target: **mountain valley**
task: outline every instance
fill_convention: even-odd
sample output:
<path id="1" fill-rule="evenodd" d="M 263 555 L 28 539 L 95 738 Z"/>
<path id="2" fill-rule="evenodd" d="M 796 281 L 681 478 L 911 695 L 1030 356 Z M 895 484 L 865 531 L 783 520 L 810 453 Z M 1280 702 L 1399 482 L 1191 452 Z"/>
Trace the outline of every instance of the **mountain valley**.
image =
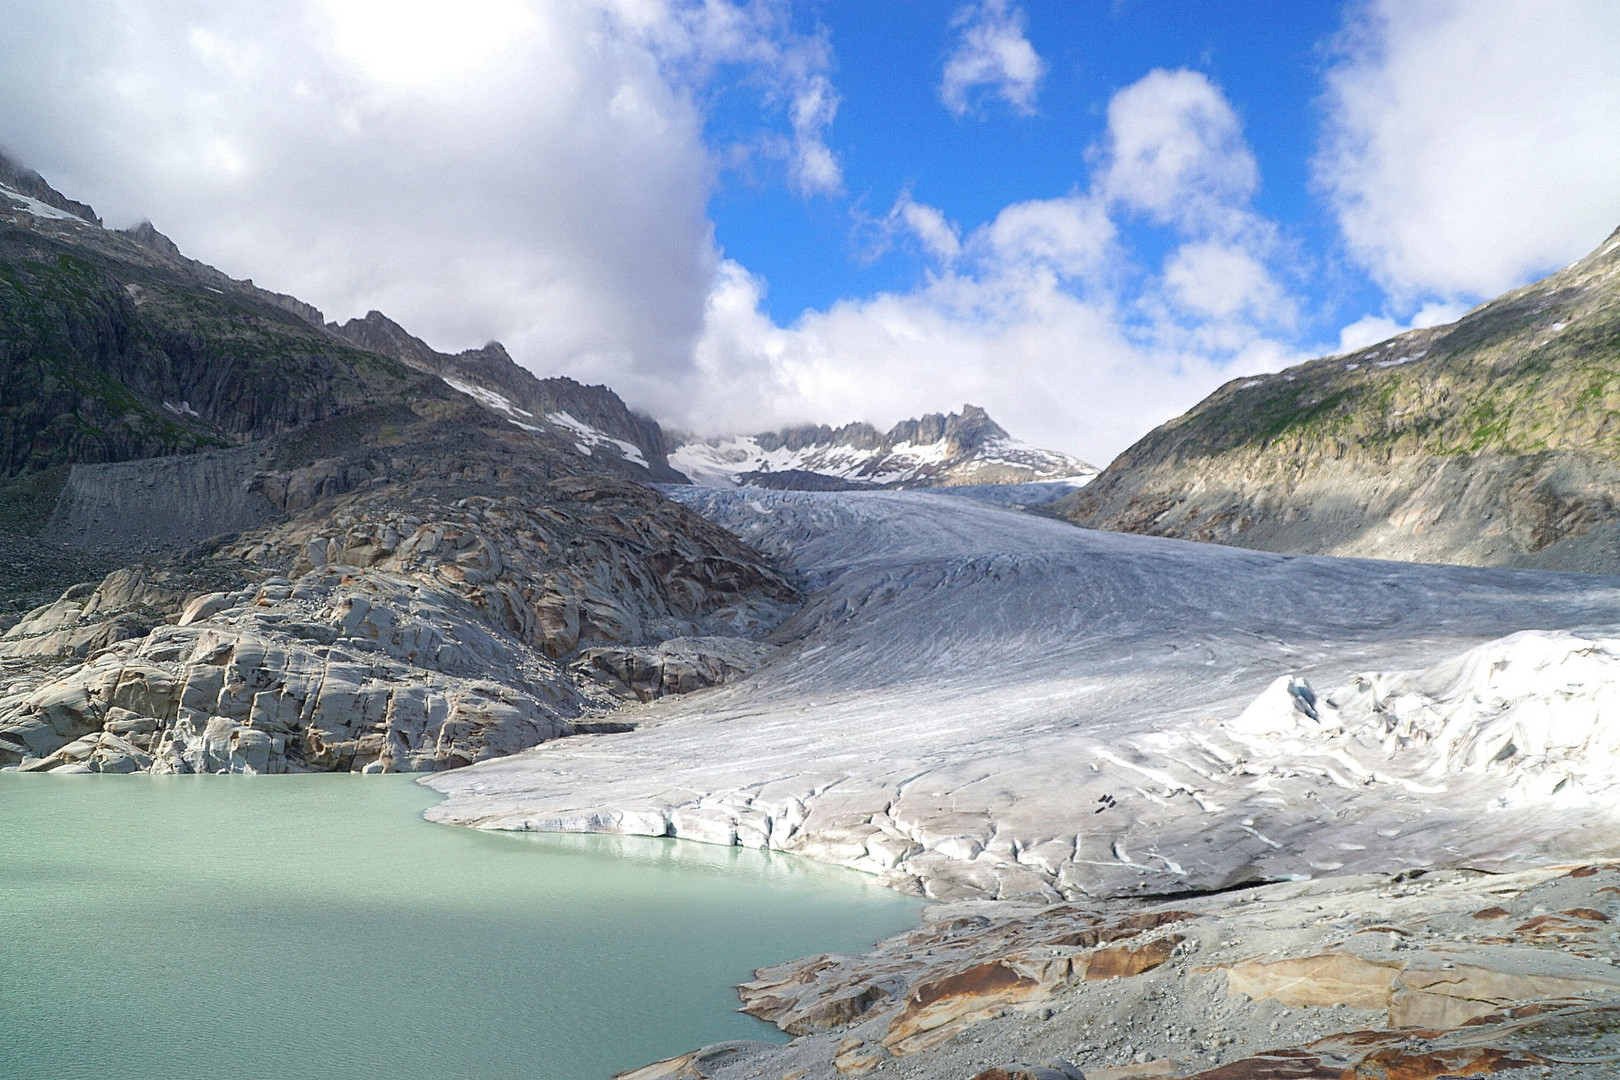
<path id="1" fill-rule="evenodd" d="M 744 1010 L 795 1038 L 711 1045 L 622 1075 L 627 1080 L 890 1076 L 987 1080 L 1437 1080 L 1458 1075 L 1598 1080 L 1620 1062 L 1620 820 L 1620 557 L 1613 419 L 1620 411 L 1620 234 L 1569 268 L 1436 328 L 1224 387 L 1103 469 L 1019 442 L 974 405 L 879 429 L 861 423 L 703 440 L 669 433 L 604 387 L 529 373 L 499 343 L 443 354 L 379 311 L 338 324 L 310 305 L 190 260 L 150 224 L 118 231 L 29 171 L 0 157 L 0 764 L 38 784 L 90 773 L 417 772 L 442 798 L 430 820 L 496 832 L 625 834 L 781 852 L 849 868 L 929 903 L 922 926 L 859 952 L 771 964 L 739 989 Z"/>

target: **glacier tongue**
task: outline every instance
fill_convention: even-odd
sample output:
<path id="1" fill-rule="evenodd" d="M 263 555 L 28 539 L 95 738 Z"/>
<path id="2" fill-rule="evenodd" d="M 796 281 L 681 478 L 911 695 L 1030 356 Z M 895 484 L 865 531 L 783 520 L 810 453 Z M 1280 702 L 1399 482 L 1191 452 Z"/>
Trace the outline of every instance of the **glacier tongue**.
<path id="1" fill-rule="evenodd" d="M 685 489 L 677 497 L 795 569 L 815 593 L 778 632 L 779 656 L 740 683 L 625 713 L 639 731 L 557 742 L 426 781 L 449 796 L 429 816 L 488 828 L 639 832 L 777 848 L 856 867 L 934 897 L 1048 898 L 1221 888 L 1239 881 L 1586 854 L 1607 839 L 1593 823 L 1611 818 L 1620 583 L 1599 577 L 1279 555 L 1148 537 L 1094 532 L 969 500 L 912 492 L 834 493 Z"/>

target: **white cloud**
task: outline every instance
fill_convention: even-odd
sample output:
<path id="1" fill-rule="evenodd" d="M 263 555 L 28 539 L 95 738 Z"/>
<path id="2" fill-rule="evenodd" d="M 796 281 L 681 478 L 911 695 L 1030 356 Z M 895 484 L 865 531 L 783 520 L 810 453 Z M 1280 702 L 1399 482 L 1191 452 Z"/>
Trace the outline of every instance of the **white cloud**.
<path id="1" fill-rule="evenodd" d="M 1024 34 L 1024 16 L 1020 6 L 1007 0 L 979 0 L 958 10 L 951 23 L 960 29 L 956 46 L 944 65 L 940 96 L 949 110 L 959 116 L 969 112 L 971 91 L 980 87 L 991 88 L 1018 113 L 1033 114 L 1039 82 L 1046 66 Z"/>
<path id="2" fill-rule="evenodd" d="M 1620 220 L 1620 6 L 1609 0 L 1567 0 L 1551 5 L 1507 0 L 1377 0 L 1358 8 L 1341 43 L 1341 57 L 1327 76 L 1327 126 L 1314 174 L 1330 197 L 1352 254 L 1396 296 L 1484 299 L 1591 251 Z"/>
<path id="3" fill-rule="evenodd" d="M 987 250 L 995 264 L 1008 268 L 1044 266 L 1063 277 L 1074 278 L 1100 270 L 1109 257 L 1116 255 L 1117 229 L 1100 201 L 1091 197 L 1072 195 L 1063 198 L 1025 201 L 1007 206 L 974 237 L 974 247 Z"/>
<path id="4" fill-rule="evenodd" d="M 1233 229 L 1242 223 L 1233 210 L 1246 204 L 1258 185 L 1258 166 L 1244 139 L 1241 121 L 1221 91 L 1202 73 L 1186 70 L 1156 70 L 1116 94 L 1108 106 L 1108 160 L 1099 187 L 1111 199 L 1132 210 L 1146 213 L 1152 220 L 1194 231 Z"/>
<path id="5" fill-rule="evenodd" d="M 1120 94 L 1125 103 L 1110 111 L 1111 131 L 1098 153 L 1101 177 L 1157 177 L 1128 188 L 1100 181 L 1092 191 L 1013 203 L 967 234 L 906 190 L 880 225 L 889 237 L 904 229 L 936 258 L 936 268 L 913 290 L 842 301 L 779 327 L 762 311 L 765 283 L 734 262 L 724 263 L 697 349 L 697 375 L 676 419 L 681 426 L 706 433 L 764 429 L 783 424 L 864 419 L 882 425 L 919 412 L 979 403 L 1017 435 L 1104 463 L 1152 426 L 1180 413 L 1237 371 L 1271 370 L 1303 358 L 1273 337 L 1270 329 L 1294 320 L 1294 304 L 1267 267 L 1263 247 L 1271 229 L 1246 206 L 1254 184 L 1252 160 L 1228 104 L 1204 77 L 1158 71 Z M 1110 206 L 1157 206 L 1143 194 L 1163 191 L 1201 207 L 1191 225 L 1208 232 L 1177 247 L 1158 276 L 1136 280 Z M 1168 98 L 1174 107 L 1154 110 L 1140 105 Z M 1171 122 L 1148 125 L 1143 117 L 1169 115 Z M 1133 158 L 1123 165 L 1111 156 L 1117 148 Z"/>
<path id="6" fill-rule="evenodd" d="M 838 99 L 827 77 L 818 73 L 805 79 L 795 90 L 791 111 L 791 119 L 794 136 L 791 174 L 796 185 L 807 194 L 835 194 L 842 186 L 842 173 L 836 157 L 825 141 L 825 133 L 831 125 L 836 114 Z"/>
<path id="7" fill-rule="evenodd" d="M 286 4 L 62 0 L 10 8 L 0 26 L 0 143 L 118 225 L 149 217 L 187 253 L 314 302 L 339 319 L 381 308 L 441 348 L 456 349 L 500 337 L 528 367 L 610 382 L 634 401 L 652 405 L 688 370 L 719 260 L 706 210 L 716 166 L 703 139 L 702 90 L 718 72 L 751 88 L 790 141 L 785 161 L 791 181 L 808 192 L 837 188 L 839 167 L 824 139 L 836 108 L 825 41 L 792 33 L 783 4 L 672 0 L 470 0 L 453 8 L 427 0 L 307 0 Z"/>
<path id="8" fill-rule="evenodd" d="M 949 264 L 957 258 L 961 250 L 960 230 L 956 224 L 948 220 L 936 207 L 914 201 L 909 189 L 901 192 L 888 217 L 889 229 L 903 228 L 911 234 L 934 259 Z"/>
<path id="9" fill-rule="evenodd" d="M 711 302 L 708 324 L 697 353 L 703 393 L 689 399 L 702 405 L 684 420 L 692 427 L 713 432 L 766 429 L 780 424 L 864 418 L 884 425 L 926 409 L 955 409 L 965 402 L 980 404 L 1018 436 L 1104 462 L 1153 424 L 1173 416 L 1223 380 L 1219 366 L 1202 357 L 1159 354 L 1132 341 L 1108 297 L 1081 297 L 1063 288 L 1052 273 L 942 275 L 915 292 L 839 302 L 823 312 L 808 312 L 791 327 L 777 327 L 760 310 L 763 284 L 734 263 L 727 263 Z"/>
<path id="10" fill-rule="evenodd" d="M 1456 321 L 1469 309 L 1467 304 L 1431 302 L 1422 306 L 1411 319 L 1402 322 L 1387 315 L 1368 314 L 1342 328 L 1339 335 L 1337 353 L 1352 352 L 1414 329 L 1423 329 Z"/>
<path id="11" fill-rule="evenodd" d="M 1186 244 L 1177 249 L 1167 262 L 1164 273 L 1166 287 L 1182 307 L 1197 314 L 1218 319 L 1247 315 L 1264 322 L 1289 322 L 1294 316 L 1293 304 L 1262 262 L 1250 252 L 1237 245 L 1216 241 L 1201 241 Z"/>

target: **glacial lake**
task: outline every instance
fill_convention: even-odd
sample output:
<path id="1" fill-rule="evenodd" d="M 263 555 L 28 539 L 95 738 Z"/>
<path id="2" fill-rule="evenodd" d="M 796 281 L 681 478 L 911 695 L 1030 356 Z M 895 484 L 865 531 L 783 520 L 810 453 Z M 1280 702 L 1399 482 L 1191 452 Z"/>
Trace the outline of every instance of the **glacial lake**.
<path id="1" fill-rule="evenodd" d="M 783 855 L 648 838 L 483 833 L 424 822 L 418 815 L 438 797 L 404 776 L 0 776 L 0 1072 L 10 1080 L 509 1080 L 604 1080 L 614 1073 L 723 1039 L 782 1039 L 774 1027 L 738 1013 L 734 986 L 761 965 L 826 951 L 857 950 L 915 923 L 920 906 L 855 874 Z"/>

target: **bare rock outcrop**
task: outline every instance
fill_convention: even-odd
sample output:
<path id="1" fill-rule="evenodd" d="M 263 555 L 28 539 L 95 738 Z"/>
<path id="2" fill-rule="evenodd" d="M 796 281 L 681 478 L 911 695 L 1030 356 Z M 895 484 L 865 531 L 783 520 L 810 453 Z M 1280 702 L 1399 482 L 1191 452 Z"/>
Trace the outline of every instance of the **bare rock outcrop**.
<path id="1" fill-rule="evenodd" d="M 1612 921 L 1620 918 L 1620 865 L 1597 862 L 1494 875 L 1460 870 L 1333 878 L 1139 904 L 969 904 L 940 909 L 921 928 L 879 943 L 869 954 L 818 956 L 762 970 L 739 990 L 744 1008 L 799 1036 L 787 1046 L 736 1045 L 726 1054 L 700 1052 L 663 1064 L 690 1069 L 628 1076 L 793 1076 L 807 1080 L 866 1075 L 987 1080 L 1150 1080 L 1430 1080 L 1501 1073 L 1598 1080 L 1620 1063 L 1620 954 Z"/>
<path id="2" fill-rule="evenodd" d="M 28 771 L 280 772 L 294 770 L 426 771 L 456 767 L 597 726 L 624 699 L 692 692 L 748 670 L 772 649 L 750 641 L 778 623 L 796 604 L 795 590 L 735 538 L 640 485 L 604 477 L 533 478 L 519 469 L 503 478 L 485 458 L 464 460 L 403 462 L 388 483 L 370 475 L 340 495 L 308 477 L 345 471 L 341 463 L 260 477 L 295 514 L 276 524 L 222 539 L 206 557 L 177 565 L 124 569 L 30 613 L 0 638 L 0 658 L 12 673 L 0 683 L 0 761 Z M 440 499 L 466 489 L 491 493 Z"/>

